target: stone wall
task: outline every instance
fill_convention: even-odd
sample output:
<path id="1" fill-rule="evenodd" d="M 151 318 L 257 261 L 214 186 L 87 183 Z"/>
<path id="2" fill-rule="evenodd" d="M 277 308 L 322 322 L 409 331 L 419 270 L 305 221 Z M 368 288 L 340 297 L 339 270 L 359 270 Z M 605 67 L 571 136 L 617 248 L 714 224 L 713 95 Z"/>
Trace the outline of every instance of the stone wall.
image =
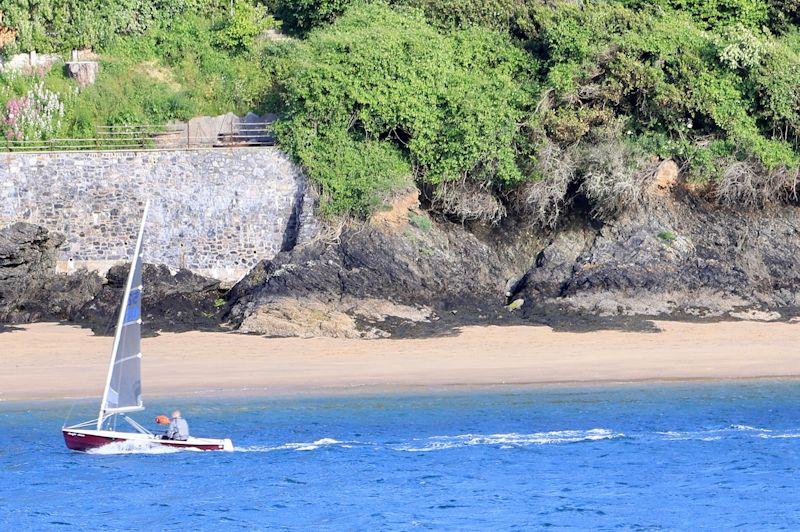
<path id="1" fill-rule="evenodd" d="M 16 221 L 27 221 L 64 233 L 68 240 L 59 252 L 60 269 L 68 270 L 84 266 L 102 271 L 130 256 L 145 199 L 151 199 L 144 249 L 145 261 L 165 264 L 173 268 L 183 267 L 227 281 L 235 281 L 261 259 L 272 257 L 281 249 L 308 238 L 313 231 L 313 213 L 304 176 L 281 151 L 270 147 L 250 148 L 108 152 L 0 153 L 0 226 Z"/>

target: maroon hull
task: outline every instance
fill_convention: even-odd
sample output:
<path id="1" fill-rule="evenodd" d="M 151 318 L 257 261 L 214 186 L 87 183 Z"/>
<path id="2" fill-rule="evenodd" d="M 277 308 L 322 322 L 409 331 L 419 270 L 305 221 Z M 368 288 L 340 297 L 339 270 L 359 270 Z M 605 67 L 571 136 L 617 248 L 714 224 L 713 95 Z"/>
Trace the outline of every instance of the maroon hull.
<path id="1" fill-rule="evenodd" d="M 81 451 L 86 451 L 91 449 L 98 448 L 116 442 L 129 441 L 125 438 L 116 438 L 83 433 L 76 431 L 63 430 L 64 439 L 67 447 L 72 450 Z M 166 446 L 208 451 L 213 450 L 224 450 L 224 446 L 220 444 L 189 444 L 185 442 L 181 442 L 164 440 L 152 440 L 153 443 Z"/>
<path id="2" fill-rule="evenodd" d="M 79 451 L 86 451 L 90 449 L 96 448 L 118 441 L 124 441 L 124 440 L 91 435 L 82 434 L 78 433 L 63 431 L 65 442 L 69 449 Z"/>

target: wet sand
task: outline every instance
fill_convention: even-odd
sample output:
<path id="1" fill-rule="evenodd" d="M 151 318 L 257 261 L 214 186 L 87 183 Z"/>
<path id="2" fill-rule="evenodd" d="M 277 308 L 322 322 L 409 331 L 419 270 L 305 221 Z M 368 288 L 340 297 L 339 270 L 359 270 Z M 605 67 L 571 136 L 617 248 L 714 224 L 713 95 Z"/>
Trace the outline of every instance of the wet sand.
<path id="1" fill-rule="evenodd" d="M 143 387 L 145 395 L 245 394 L 262 395 L 303 393 L 318 394 L 422 389 L 509 384 L 579 384 L 710 379 L 795 378 L 800 376 L 800 323 L 727 322 L 711 323 L 655 322 L 662 332 L 599 331 L 583 333 L 557 332 L 542 326 L 468 326 L 455 336 L 418 339 L 353 340 L 324 338 L 306 339 L 274 339 L 230 333 L 195 332 L 169 333 L 143 340 Z M 0 334 L 0 400 L 19 400 L 100 397 L 113 338 L 94 336 L 89 329 L 42 322 Z"/>

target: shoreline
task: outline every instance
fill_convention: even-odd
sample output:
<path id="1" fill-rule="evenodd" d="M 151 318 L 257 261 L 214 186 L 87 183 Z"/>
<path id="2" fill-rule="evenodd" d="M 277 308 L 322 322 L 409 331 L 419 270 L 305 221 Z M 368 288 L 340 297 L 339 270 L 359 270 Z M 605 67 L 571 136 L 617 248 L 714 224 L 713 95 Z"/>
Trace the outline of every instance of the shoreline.
<path id="1" fill-rule="evenodd" d="M 693 385 L 707 385 L 733 383 L 800 382 L 800 374 L 782 375 L 760 375 L 736 377 L 712 377 L 648 378 L 628 380 L 578 380 L 489 383 L 457 383 L 437 385 L 414 384 L 398 385 L 370 385 L 336 386 L 317 388 L 304 387 L 290 388 L 273 387 L 229 388 L 182 389 L 172 393 L 162 390 L 153 391 L 145 390 L 147 399 L 187 399 L 200 396 L 217 399 L 256 398 L 290 399 L 299 398 L 315 398 L 420 395 L 443 395 L 476 392 L 521 392 L 534 389 L 577 389 Z M 95 394 L 68 396 L 49 396 L 29 398 L 0 398 L 0 403 L 47 402 L 54 401 L 97 402 L 102 390 Z"/>
<path id="2" fill-rule="evenodd" d="M 465 390 L 503 388 L 615 386 L 725 381 L 800 380 L 800 357 L 795 350 L 800 331 L 800 322 L 720 322 L 706 323 L 654 321 L 660 332 L 629 332 L 606 330 L 582 333 L 555 331 L 545 326 L 468 326 L 452 336 L 412 339 L 356 340 L 325 338 L 271 338 L 233 333 L 209 332 L 166 333 L 143 340 L 143 386 L 145 399 L 163 397 L 267 397 L 360 395 L 387 393 L 451 393 Z M 107 368 L 111 339 L 76 326 L 54 323 L 27 324 L 0 335 L 0 402 L 98 398 Z"/>

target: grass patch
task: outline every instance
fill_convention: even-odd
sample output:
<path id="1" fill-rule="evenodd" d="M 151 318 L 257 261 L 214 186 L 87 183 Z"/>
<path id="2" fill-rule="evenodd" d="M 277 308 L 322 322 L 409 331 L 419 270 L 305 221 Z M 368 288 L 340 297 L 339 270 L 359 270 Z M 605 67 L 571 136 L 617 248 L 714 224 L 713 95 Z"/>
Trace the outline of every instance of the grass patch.
<path id="1" fill-rule="evenodd" d="M 429 232 L 432 228 L 432 222 L 430 218 L 424 214 L 420 213 L 409 212 L 409 222 L 411 225 L 424 232 Z"/>
<path id="2" fill-rule="evenodd" d="M 274 107 L 272 79 L 265 75 L 261 59 L 265 42 L 259 37 L 265 29 L 277 25 L 260 4 L 241 0 L 232 3 L 198 0 L 189 4 L 176 0 L 130 2 L 113 1 L 89 3 L 79 11 L 83 14 L 77 27 L 68 27 L 70 22 L 42 11 L 18 12 L 12 9 L 5 18 L 32 29 L 22 42 L 40 52 L 56 52 L 66 59 L 71 47 L 89 46 L 99 55 L 100 68 L 95 85 L 80 89 L 58 64 L 48 72 L 29 75 L 7 72 L 0 74 L 0 104 L 4 111 L 10 100 L 23 97 L 42 80 L 47 90 L 55 92 L 64 108 L 64 117 L 54 137 L 71 138 L 92 137 L 97 126 L 136 124 L 158 125 L 173 120 L 186 120 L 194 116 L 252 112 L 261 113 Z M 85 31 L 79 42 L 70 40 L 79 31 Z M 12 46 L 1 51 L 7 55 L 16 51 Z M 109 20 L 110 12 L 115 17 L 130 17 L 123 20 Z M 231 5 L 235 16 L 229 17 Z M 53 5 L 67 0 L 54 0 Z"/>
<path id="3" fill-rule="evenodd" d="M 668 245 L 672 245 L 676 241 L 677 237 L 674 232 L 668 231 L 662 231 L 657 234 L 658 238 L 664 243 Z"/>

